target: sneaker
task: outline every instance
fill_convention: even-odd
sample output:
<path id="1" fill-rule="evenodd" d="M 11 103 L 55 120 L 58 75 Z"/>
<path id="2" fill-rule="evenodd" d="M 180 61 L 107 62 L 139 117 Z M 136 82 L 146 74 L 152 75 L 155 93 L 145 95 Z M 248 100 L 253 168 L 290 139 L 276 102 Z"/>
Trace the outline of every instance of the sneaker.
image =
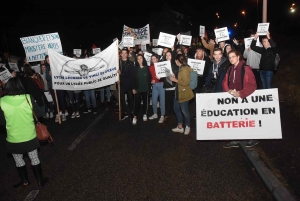
<path id="1" fill-rule="evenodd" d="M 48 120 L 49 117 L 49 113 L 46 113 L 46 117 Z"/>
<path id="2" fill-rule="evenodd" d="M 57 113 L 55 120 L 55 122 L 59 122 L 59 117 Z"/>
<path id="3" fill-rule="evenodd" d="M 173 128 L 172 131 L 175 132 L 184 133 L 184 129 L 182 128 L 181 128 L 175 127 L 177 128 Z"/>
<path id="4" fill-rule="evenodd" d="M 259 142 L 255 140 L 251 140 L 244 146 L 248 148 L 253 147 L 259 143 Z"/>
<path id="5" fill-rule="evenodd" d="M 50 112 L 50 118 L 53 118 L 54 117 L 53 112 Z"/>
<path id="6" fill-rule="evenodd" d="M 93 114 L 97 114 L 98 113 L 98 109 L 96 108 L 93 109 Z"/>
<path id="7" fill-rule="evenodd" d="M 164 116 L 161 116 L 158 122 L 159 123 L 163 123 L 164 121 Z"/>
<path id="8" fill-rule="evenodd" d="M 66 112 L 65 110 L 65 116 L 68 116 L 69 115 L 67 110 Z"/>
<path id="9" fill-rule="evenodd" d="M 60 117 L 62 117 L 62 121 L 66 121 L 67 120 L 65 115 L 64 114 Z"/>
<path id="10" fill-rule="evenodd" d="M 133 118 L 132 123 L 134 125 L 136 125 L 137 121 L 137 118 Z"/>
<path id="11" fill-rule="evenodd" d="M 226 148 L 238 148 L 239 147 L 239 143 L 234 141 L 231 142 L 226 145 L 222 147 Z"/>
<path id="12" fill-rule="evenodd" d="M 75 118 L 76 116 L 76 114 L 74 113 L 72 113 L 71 118 Z"/>
<path id="13" fill-rule="evenodd" d="M 91 111 L 91 109 L 87 109 L 82 113 L 90 113 Z"/>
<path id="14" fill-rule="evenodd" d="M 150 98 L 149 105 L 152 105 L 152 100 Z"/>
<path id="15" fill-rule="evenodd" d="M 145 113 L 143 116 L 143 121 L 147 121 L 147 115 Z"/>
<path id="16" fill-rule="evenodd" d="M 128 115 L 124 113 L 122 113 L 121 118 L 121 120 L 123 120 L 129 117 L 128 116 Z"/>
<path id="17" fill-rule="evenodd" d="M 186 126 L 184 131 L 184 135 L 188 135 L 190 132 L 190 127 L 188 126 Z"/>
<path id="18" fill-rule="evenodd" d="M 151 120 L 158 118 L 158 115 L 156 114 L 154 114 L 148 118 Z"/>
<path id="19" fill-rule="evenodd" d="M 81 117 L 80 116 L 79 112 L 78 114 L 77 112 L 75 116 L 77 117 L 75 118 L 77 118 Z"/>

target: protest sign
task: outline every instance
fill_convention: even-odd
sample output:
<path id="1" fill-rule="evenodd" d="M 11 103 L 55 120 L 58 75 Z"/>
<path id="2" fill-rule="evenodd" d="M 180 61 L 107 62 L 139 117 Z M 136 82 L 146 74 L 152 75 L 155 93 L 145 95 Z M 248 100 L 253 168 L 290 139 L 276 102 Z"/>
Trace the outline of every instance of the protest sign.
<path id="1" fill-rule="evenodd" d="M 122 41 L 121 41 L 118 46 L 121 51 L 124 47 L 123 44 L 123 42 Z"/>
<path id="2" fill-rule="evenodd" d="M 269 29 L 269 23 L 258 23 L 257 32 L 258 35 L 267 35 L 267 33 Z"/>
<path id="3" fill-rule="evenodd" d="M 152 48 L 152 52 L 156 53 L 158 55 L 162 55 L 163 49 L 161 48 Z"/>
<path id="4" fill-rule="evenodd" d="M 175 41 L 176 37 L 175 35 L 165 34 L 167 33 L 160 32 L 158 41 L 158 45 L 162 45 L 161 46 L 170 48 L 174 46 Z"/>
<path id="5" fill-rule="evenodd" d="M 154 63 L 154 64 L 156 75 L 159 78 L 165 77 L 169 77 L 173 74 L 170 61 L 164 61 L 162 62 Z"/>
<path id="6" fill-rule="evenodd" d="M 44 92 L 46 98 L 48 102 L 53 102 L 52 96 L 51 96 L 50 92 Z"/>
<path id="7" fill-rule="evenodd" d="M 108 47 L 100 53 L 88 58 L 84 59 L 76 59 L 67 57 L 59 54 L 49 49 L 48 52 L 50 58 L 50 64 L 52 75 L 52 81 L 53 89 L 70 90 L 87 90 L 102 87 L 113 84 L 117 81 L 118 60 L 117 41 L 115 41 Z"/>
<path id="8" fill-rule="evenodd" d="M 158 39 L 152 39 L 152 46 L 158 46 Z"/>
<path id="9" fill-rule="evenodd" d="M 250 37 L 248 38 L 244 38 L 245 49 L 247 49 L 251 46 L 252 40 L 256 37 Z M 256 41 L 256 46 L 261 46 L 261 43 L 259 41 L 259 36 Z"/>
<path id="10" fill-rule="evenodd" d="M 199 32 L 199 36 L 200 36 L 204 37 L 205 35 L 205 26 L 201 26 L 200 24 Z"/>
<path id="11" fill-rule="evenodd" d="M 101 52 L 101 48 L 93 48 L 93 53 L 94 55 L 100 53 Z"/>
<path id="12" fill-rule="evenodd" d="M 230 39 L 229 36 L 228 30 L 227 27 L 223 27 L 225 28 L 216 29 L 214 30 L 216 38 L 218 41 L 218 42 L 225 41 Z"/>
<path id="13" fill-rule="evenodd" d="M 4 83 L 6 83 L 12 76 L 10 72 L 8 70 L 3 64 L 1 67 L 0 78 L 0 80 Z"/>
<path id="14" fill-rule="evenodd" d="M 40 65 L 36 65 L 38 66 L 31 66 L 31 67 L 35 72 L 40 74 L 41 72 L 41 70 Z"/>
<path id="15" fill-rule="evenodd" d="M 147 65 L 150 66 L 151 62 L 151 58 L 152 54 L 147 52 L 144 52 L 144 57 L 147 62 Z"/>
<path id="16" fill-rule="evenodd" d="M 13 71 L 19 72 L 19 69 L 17 64 L 15 63 L 9 63 L 10 69 L 15 70 Z"/>
<path id="17" fill-rule="evenodd" d="M 191 59 L 189 57 L 188 62 L 188 64 L 195 72 L 196 70 L 198 75 L 203 75 L 205 64 L 205 60 L 201 60 Z"/>
<path id="18" fill-rule="evenodd" d="M 143 42 L 147 44 L 151 43 L 150 42 L 150 31 L 149 24 L 147 24 L 147 25 L 141 28 L 131 28 L 125 25 L 124 24 L 122 36 L 122 40 L 123 42 L 123 38 L 127 36 L 128 38 L 129 36 L 134 38 L 134 44 L 139 45 L 137 44 L 142 44 Z"/>
<path id="19" fill-rule="evenodd" d="M 123 45 L 125 47 L 134 47 L 134 38 L 132 37 L 123 37 L 123 41 L 122 39 Z"/>
<path id="20" fill-rule="evenodd" d="M 147 47 L 146 44 L 141 44 L 141 51 L 146 52 L 147 51 Z"/>
<path id="21" fill-rule="evenodd" d="M 73 49 L 73 54 L 77 56 L 76 57 L 80 58 L 79 57 L 81 56 L 82 52 L 82 50 L 80 49 Z"/>
<path id="22" fill-rule="evenodd" d="M 228 140 L 251 139 L 282 139 L 281 125 L 278 92 L 277 87 L 272 89 L 257 90 L 246 98 L 235 98 L 227 92 L 219 93 L 200 93 L 196 94 L 196 110 L 197 132 L 197 140 Z"/>
<path id="23" fill-rule="evenodd" d="M 20 38 L 21 41 L 23 45 L 26 55 L 27 61 L 30 62 L 40 61 L 45 60 L 45 56 L 47 55 L 47 49 L 51 49 L 61 54 L 62 54 L 62 48 L 60 38 L 58 33 L 52 33 L 48 34 L 45 34 L 32 36 Z"/>
<path id="24" fill-rule="evenodd" d="M 180 35 L 180 43 L 181 45 L 190 46 L 191 44 L 192 36 L 184 35 Z"/>

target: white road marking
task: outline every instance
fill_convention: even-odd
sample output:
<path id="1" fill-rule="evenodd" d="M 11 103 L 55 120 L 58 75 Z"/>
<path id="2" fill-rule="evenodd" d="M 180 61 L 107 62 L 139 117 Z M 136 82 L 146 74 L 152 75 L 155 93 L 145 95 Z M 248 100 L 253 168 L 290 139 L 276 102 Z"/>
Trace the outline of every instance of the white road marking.
<path id="1" fill-rule="evenodd" d="M 24 201 L 33 201 L 35 199 L 39 192 L 39 190 L 32 190 L 26 197 Z"/>

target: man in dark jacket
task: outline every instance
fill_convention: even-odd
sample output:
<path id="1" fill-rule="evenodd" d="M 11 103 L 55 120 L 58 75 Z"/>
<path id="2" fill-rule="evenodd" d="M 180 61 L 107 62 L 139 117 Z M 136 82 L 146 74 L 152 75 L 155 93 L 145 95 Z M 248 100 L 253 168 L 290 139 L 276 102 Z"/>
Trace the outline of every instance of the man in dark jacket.
<path id="1" fill-rule="evenodd" d="M 129 53 L 127 48 L 123 48 L 121 52 L 121 58 L 119 62 L 120 64 L 120 70 L 119 68 L 118 73 L 120 76 L 120 81 L 118 81 L 118 84 L 120 84 L 120 97 L 122 113 L 121 118 L 123 120 L 128 117 L 129 114 L 131 119 L 132 117 L 133 119 L 132 109 L 133 103 L 132 84 L 134 66 L 133 62 L 128 59 L 128 53 Z M 126 93 L 127 95 L 127 99 L 128 105 L 126 105 L 125 96 Z"/>
<path id="2" fill-rule="evenodd" d="M 270 37 L 270 33 L 268 32 L 266 36 L 267 37 L 262 38 L 262 41 L 263 47 L 260 47 L 256 46 L 256 41 L 258 37 L 258 34 L 256 33 L 254 38 L 251 44 L 251 48 L 252 50 L 261 54 L 260 64 L 259 65 L 260 71 L 260 75 L 262 83 L 263 89 L 267 89 L 271 88 L 272 76 L 273 78 L 273 73 L 275 69 L 276 44 Z"/>

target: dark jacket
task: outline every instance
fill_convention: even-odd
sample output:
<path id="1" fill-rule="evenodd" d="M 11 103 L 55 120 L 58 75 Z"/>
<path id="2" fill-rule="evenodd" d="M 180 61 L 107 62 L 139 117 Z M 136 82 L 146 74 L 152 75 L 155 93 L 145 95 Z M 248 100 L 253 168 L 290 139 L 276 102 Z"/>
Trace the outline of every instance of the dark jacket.
<path id="1" fill-rule="evenodd" d="M 37 83 L 31 77 L 27 77 L 27 75 L 24 79 L 24 85 L 25 89 L 28 94 L 32 95 L 32 96 L 38 105 L 39 107 L 44 106 L 44 104 L 47 100 L 44 93 L 42 89 L 40 89 Z"/>
<path id="2" fill-rule="evenodd" d="M 132 89 L 138 90 L 139 88 L 138 70 L 138 68 L 141 68 L 138 66 L 134 66 L 133 69 L 132 84 Z M 152 85 L 151 84 L 151 74 L 149 70 L 149 67 L 147 66 L 143 67 L 146 68 L 148 73 L 147 77 L 148 81 L 148 88 L 149 86 L 148 90 L 150 91 Z"/>
<path id="3" fill-rule="evenodd" d="M 275 58 L 277 50 L 276 49 L 276 43 L 271 39 L 269 39 L 269 44 L 270 42 L 271 47 L 267 48 L 261 47 L 256 46 L 256 40 L 253 40 L 251 44 L 251 49 L 256 52 L 261 54 L 260 65 L 259 63 L 260 70 L 269 71 L 274 71 L 275 69 Z"/>
<path id="4" fill-rule="evenodd" d="M 211 66 L 207 76 L 206 79 L 205 85 L 208 86 L 211 84 L 211 79 L 214 78 L 214 72 L 213 72 L 216 67 L 218 69 L 217 73 L 216 84 L 215 92 L 223 92 L 222 83 L 223 80 L 230 65 L 230 62 L 226 59 L 228 58 L 222 57 L 220 62 L 217 65 L 215 60 L 213 60 L 213 64 Z"/>
<path id="5" fill-rule="evenodd" d="M 208 75 L 210 69 L 212 65 L 212 62 L 208 56 L 204 56 L 204 59 L 202 59 L 206 62 L 205 63 L 203 74 L 201 77 L 199 74 L 198 79 L 198 87 L 203 87 L 201 86 L 205 85 L 206 78 Z"/>
<path id="6" fill-rule="evenodd" d="M 120 78 L 120 85 L 121 89 L 126 91 L 128 90 L 132 90 L 132 83 L 133 71 L 135 67 L 133 63 L 133 62 L 128 59 L 126 61 L 124 66 L 122 65 L 122 61 L 120 58 L 120 69 L 121 73 Z"/>

